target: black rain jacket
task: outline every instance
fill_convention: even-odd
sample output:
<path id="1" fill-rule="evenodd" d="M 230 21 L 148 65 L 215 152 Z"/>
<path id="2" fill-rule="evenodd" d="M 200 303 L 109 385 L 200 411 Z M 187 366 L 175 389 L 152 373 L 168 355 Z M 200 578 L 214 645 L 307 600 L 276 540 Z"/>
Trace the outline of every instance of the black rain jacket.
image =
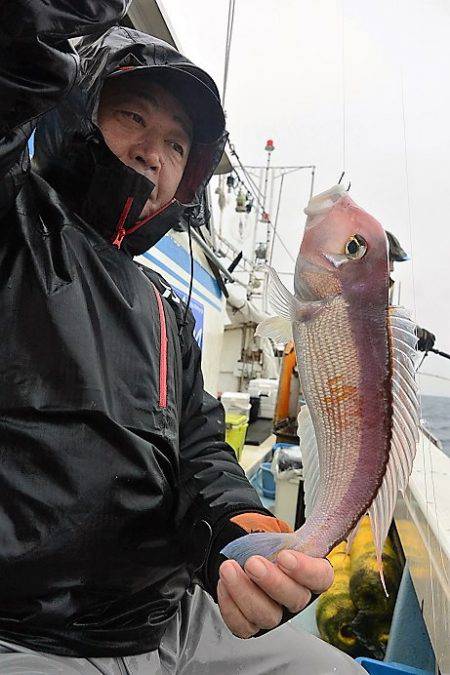
<path id="1" fill-rule="evenodd" d="M 116 26 L 130 4 L 124 0 L 4 0 L 0 4 L 0 524 L 0 637 L 34 649 L 70 656 L 102 656 L 141 653 L 155 649 L 186 588 L 194 579 L 214 594 L 212 579 L 219 546 L 226 544 L 229 516 L 249 511 L 266 512 L 224 440 L 223 408 L 203 389 L 199 349 L 192 336 L 192 316 L 183 324 L 183 308 L 159 276 L 135 263 L 132 256 L 146 250 L 170 228 L 188 205 L 194 204 L 221 156 L 225 135 L 211 143 L 195 143 L 176 200 L 153 220 L 136 228 L 136 220 L 153 186 L 148 180 L 121 163 L 108 149 L 93 121 L 103 79 L 120 68 L 169 65 L 189 69 L 215 90 L 207 75 L 166 44 L 147 35 Z M 36 127 L 35 164 L 30 166 L 26 141 Z M 76 55 L 67 38 L 85 35 Z"/>

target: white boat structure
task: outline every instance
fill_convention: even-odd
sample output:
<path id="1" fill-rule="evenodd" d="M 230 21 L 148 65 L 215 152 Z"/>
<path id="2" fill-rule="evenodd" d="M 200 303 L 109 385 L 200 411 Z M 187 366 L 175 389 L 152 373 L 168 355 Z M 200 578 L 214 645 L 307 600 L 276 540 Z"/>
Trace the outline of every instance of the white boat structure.
<path id="1" fill-rule="evenodd" d="M 398 658 L 398 654 L 409 650 L 411 655 L 425 648 L 417 643 L 418 627 L 410 612 L 411 593 L 415 594 L 435 658 L 435 673 L 450 675 L 450 458 L 440 449 L 438 441 L 426 430 L 421 430 L 419 444 L 409 485 L 404 496 L 399 498 L 394 518 L 412 583 L 411 588 L 399 593 L 393 622 L 394 644 L 389 643 L 387 656 Z M 227 269 L 238 251 L 223 238 L 219 240 L 218 234 L 211 225 L 197 230 L 193 243 L 194 273 L 191 304 L 196 320 L 197 338 L 202 347 L 202 360 L 206 389 L 215 395 L 222 390 L 237 389 L 248 376 L 240 357 L 250 328 L 264 313 L 254 304 L 245 300 L 245 294 L 236 293 L 233 289 L 242 284 L 242 265 L 230 274 Z M 140 261 L 161 273 L 181 297 L 187 297 L 190 283 L 190 256 L 187 233 L 171 231 L 155 247 L 140 257 Z M 182 50 L 161 2 L 154 0 L 135 0 L 125 20 L 129 25 L 157 36 Z M 274 437 L 270 437 L 258 447 L 245 446 L 241 461 L 250 479 L 270 453 Z M 225 155 L 217 172 L 227 174 L 233 167 Z M 230 296 L 227 300 L 224 294 L 224 279 Z M 260 363 L 254 377 L 262 376 Z M 225 249 L 230 259 L 218 255 Z M 270 370 L 271 363 L 262 364 Z M 230 322 L 229 314 L 235 317 Z"/>

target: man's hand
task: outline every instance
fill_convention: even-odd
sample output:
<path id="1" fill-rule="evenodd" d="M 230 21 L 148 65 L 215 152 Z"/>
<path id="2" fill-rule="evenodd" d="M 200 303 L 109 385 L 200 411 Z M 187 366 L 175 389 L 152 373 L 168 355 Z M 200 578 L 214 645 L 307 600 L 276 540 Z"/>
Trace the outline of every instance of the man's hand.
<path id="1" fill-rule="evenodd" d="M 284 550 L 279 553 L 276 564 L 271 562 L 260 556 L 252 556 L 245 565 L 245 572 L 235 560 L 226 560 L 220 567 L 220 577 L 217 588 L 218 602 L 223 619 L 234 635 L 243 638 L 251 637 L 263 629 L 272 629 L 279 625 L 285 606 L 291 613 L 298 613 L 309 603 L 312 593 L 320 593 L 328 589 L 333 580 L 333 570 L 331 565 L 326 559 L 314 558 L 292 550 Z"/>

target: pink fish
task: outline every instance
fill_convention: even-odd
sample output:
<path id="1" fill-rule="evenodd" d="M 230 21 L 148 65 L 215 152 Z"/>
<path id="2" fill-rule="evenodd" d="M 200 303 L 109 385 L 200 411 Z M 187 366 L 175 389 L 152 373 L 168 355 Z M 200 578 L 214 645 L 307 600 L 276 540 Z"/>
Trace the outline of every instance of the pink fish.
<path id="1" fill-rule="evenodd" d="M 251 555 L 258 554 L 273 560 L 281 549 L 290 548 L 318 557 L 326 556 L 334 546 L 352 534 L 363 516 L 369 511 L 380 570 L 382 548 L 393 516 L 398 490 L 405 490 L 411 470 L 418 440 L 419 406 L 414 374 L 417 338 L 414 325 L 403 308 L 388 306 L 389 277 L 388 244 L 384 229 L 374 218 L 357 206 L 342 187 L 338 185 L 312 199 L 305 211 L 308 217 L 296 265 L 293 296 L 283 285 L 274 270 L 269 269 L 269 293 L 272 307 L 278 316 L 262 321 L 256 333 L 280 341 L 294 340 L 302 388 L 306 402 L 299 416 L 299 435 L 303 460 L 307 516 L 305 524 L 292 534 L 255 533 L 236 540 L 225 547 L 222 553 L 243 565 Z"/>

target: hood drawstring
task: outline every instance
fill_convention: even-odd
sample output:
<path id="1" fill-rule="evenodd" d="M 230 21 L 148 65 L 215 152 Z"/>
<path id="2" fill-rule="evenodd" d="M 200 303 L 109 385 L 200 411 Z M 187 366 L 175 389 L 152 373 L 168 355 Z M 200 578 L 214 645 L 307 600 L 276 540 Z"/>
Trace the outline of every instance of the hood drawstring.
<path id="1" fill-rule="evenodd" d="M 188 239 L 189 243 L 190 263 L 190 279 L 189 288 L 184 314 L 179 330 L 179 335 L 181 335 L 182 331 L 187 324 L 187 316 L 190 306 L 191 299 L 192 295 L 194 274 L 194 263 L 192 243 L 191 224 L 191 220 L 192 214 L 187 215 Z"/>

